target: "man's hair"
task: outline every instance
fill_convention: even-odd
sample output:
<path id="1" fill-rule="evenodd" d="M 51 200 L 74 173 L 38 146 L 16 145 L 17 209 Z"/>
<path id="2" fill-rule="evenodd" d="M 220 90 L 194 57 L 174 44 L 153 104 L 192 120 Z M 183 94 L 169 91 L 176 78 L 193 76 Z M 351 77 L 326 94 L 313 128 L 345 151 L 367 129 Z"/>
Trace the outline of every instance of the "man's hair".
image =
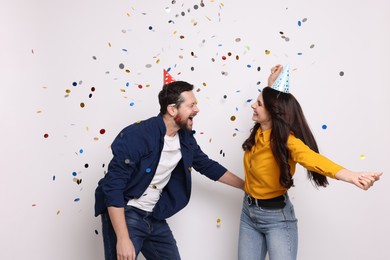
<path id="1" fill-rule="evenodd" d="M 183 81 L 175 81 L 168 84 L 165 84 L 160 92 L 159 91 L 158 97 L 160 106 L 160 110 L 161 114 L 165 114 L 167 111 L 167 106 L 172 104 L 179 108 L 181 104 L 184 100 L 182 96 L 181 97 L 181 92 L 192 91 L 194 87 L 193 85 Z"/>

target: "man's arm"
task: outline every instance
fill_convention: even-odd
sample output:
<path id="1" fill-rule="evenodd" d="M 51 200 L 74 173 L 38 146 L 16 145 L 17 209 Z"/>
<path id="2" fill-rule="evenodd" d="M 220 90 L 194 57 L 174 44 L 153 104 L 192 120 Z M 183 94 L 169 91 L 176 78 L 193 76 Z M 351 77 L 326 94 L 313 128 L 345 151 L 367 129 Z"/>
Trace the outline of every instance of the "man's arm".
<path id="1" fill-rule="evenodd" d="M 220 182 L 242 190 L 244 190 L 244 180 L 242 180 L 242 179 L 231 172 L 230 171 L 226 171 L 218 180 Z"/>
<path id="2" fill-rule="evenodd" d="M 117 238 L 117 243 L 116 248 L 117 254 L 117 258 L 121 260 L 135 260 L 136 256 L 134 246 L 130 238 L 125 218 L 124 208 L 119 208 L 110 206 L 108 209 L 109 216 L 114 230 Z"/>

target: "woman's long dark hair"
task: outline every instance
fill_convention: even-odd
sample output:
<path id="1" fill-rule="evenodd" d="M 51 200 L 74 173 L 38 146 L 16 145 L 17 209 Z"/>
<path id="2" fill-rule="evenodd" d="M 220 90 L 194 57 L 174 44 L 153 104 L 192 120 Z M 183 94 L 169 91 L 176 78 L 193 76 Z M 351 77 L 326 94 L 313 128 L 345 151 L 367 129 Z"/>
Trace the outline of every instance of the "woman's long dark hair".
<path id="1" fill-rule="evenodd" d="M 271 142 L 271 148 L 274 156 L 280 167 L 280 184 L 287 189 L 293 186 L 293 180 L 288 161 L 290 157 L 290 153 L 287 146 L 287 142 L 289 134 L 292 133 L 314 151 L 319 152 L 316 141 L 309 127 L 299 103 L 292 94 L 280 92 L 269 87 L 265 87 L 262 92 L 264 104 L 272 119 Z M 316 187 L 322 186 L 325 187 L 329 184 L 326 176 L 307 170 L 308 178 L 313 182 Z M 252 129 L 249 137 L 243 143 L 242 148 L 246 151 L 250 151 L 255 144 L 255 138 L 257 130 L 260 128 L 260 124 L 256 123 Z"/>

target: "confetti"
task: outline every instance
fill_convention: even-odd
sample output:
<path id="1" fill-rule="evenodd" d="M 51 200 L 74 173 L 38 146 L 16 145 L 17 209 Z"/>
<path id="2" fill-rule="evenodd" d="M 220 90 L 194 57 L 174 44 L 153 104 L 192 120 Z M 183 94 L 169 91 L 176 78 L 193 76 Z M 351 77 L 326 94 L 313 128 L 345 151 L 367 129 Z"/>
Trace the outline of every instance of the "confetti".
<path id="1" fill-rule="evenodd" d="M 75 197 L 74 202 L 79 202 L 80 200 L 80 198 L 76 198 Z"/>
<path id="2" fill-rule="evenodd" d="M 366 158 L 364 154 L 361 154 L 360 157 L 360 159 L 364 160 Z"/>
<path id="3" fill-rule="evenodd" d="M 344 72 L 342 71 L 340 71 L 339 74 L 340 76 L 344 76 Z"/>
<path id="4" fill-rule="evenodd" d="M 46 132 L 44 135 L 44 138 L 48 138 L 49 136 Z"/>
<path id="5" fill-rule="evenodd" d="M 322 129 L 325 130 L 327 129 L 327 125 L 323 124 L 325 125 L 322 125 Z"/>
<path id="6" fill-rule="evenodd" d="M 99 132 L 101 133 L 99 134 L 105 134 L 106 130 L 105 129 L 101 129 Z"/>
<path id="7" fill-rule="evenodd" d="M 221 219 L 219 218 L 218 217 L 216 221 L 216 225 L 219 229 L 221 226 Z"/>

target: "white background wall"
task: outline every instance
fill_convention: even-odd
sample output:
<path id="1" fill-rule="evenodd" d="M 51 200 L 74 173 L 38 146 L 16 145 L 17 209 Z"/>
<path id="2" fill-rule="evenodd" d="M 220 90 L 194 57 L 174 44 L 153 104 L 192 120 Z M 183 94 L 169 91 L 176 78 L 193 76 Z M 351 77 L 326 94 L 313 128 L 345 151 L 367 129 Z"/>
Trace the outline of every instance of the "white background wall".
<path id="1" fill-rule="evenodd" d="M 174 79 L 185 80 L 194 84 L 201 112 L 195 119 L 198 141 L 205 152 L 243 178 L 241 142 L 247 137 L 252 124 L 249 99 L 256 99 L 259 89 L 264 88 L 270 67 L 278 63 L 291 65 L 291 91 L 300 101 L 323 154 L 352 170 L 375 170 L 385 172 L 382 180 L 366 193 L 348 184 L 331 180 L 330 188 L 316 190 L 306 179 L 304 170 L 299 167 L 295 177 L 296 185 L 290 192 L 299 222 L 299 260 L 355 259 L 390 260 L 388 237 L 390 229 L 388 218 L 389 179 L 386 175 L 389 171 L 388 155 L 390 125 L 389 114 L 390 2 L 382 0 L 360 1 L 333 0 L 325 1 L 282 0 L 278 1 L 204 1 L 204 8 L 199 1 L 114 1 L 92 0 L 44 1 L 0 0 L 0 93 L 1 183 L 0 259 L 103 259 L 100 219 L 93 216 L 94 192 L 97 182 L 103 175 L 111 158 L 110 144 L 121 129 L 134 121 L 156 115 L 159 109 L 157 94 L 162 85 L 162 71 L 169 68 Z M 169 220 L 179 245 L 183 259 L 236 260 L 239 219 L 241 208 L 242 192 L 209 180 L 194 172 L 192 200 L 186 208 Z"/>

